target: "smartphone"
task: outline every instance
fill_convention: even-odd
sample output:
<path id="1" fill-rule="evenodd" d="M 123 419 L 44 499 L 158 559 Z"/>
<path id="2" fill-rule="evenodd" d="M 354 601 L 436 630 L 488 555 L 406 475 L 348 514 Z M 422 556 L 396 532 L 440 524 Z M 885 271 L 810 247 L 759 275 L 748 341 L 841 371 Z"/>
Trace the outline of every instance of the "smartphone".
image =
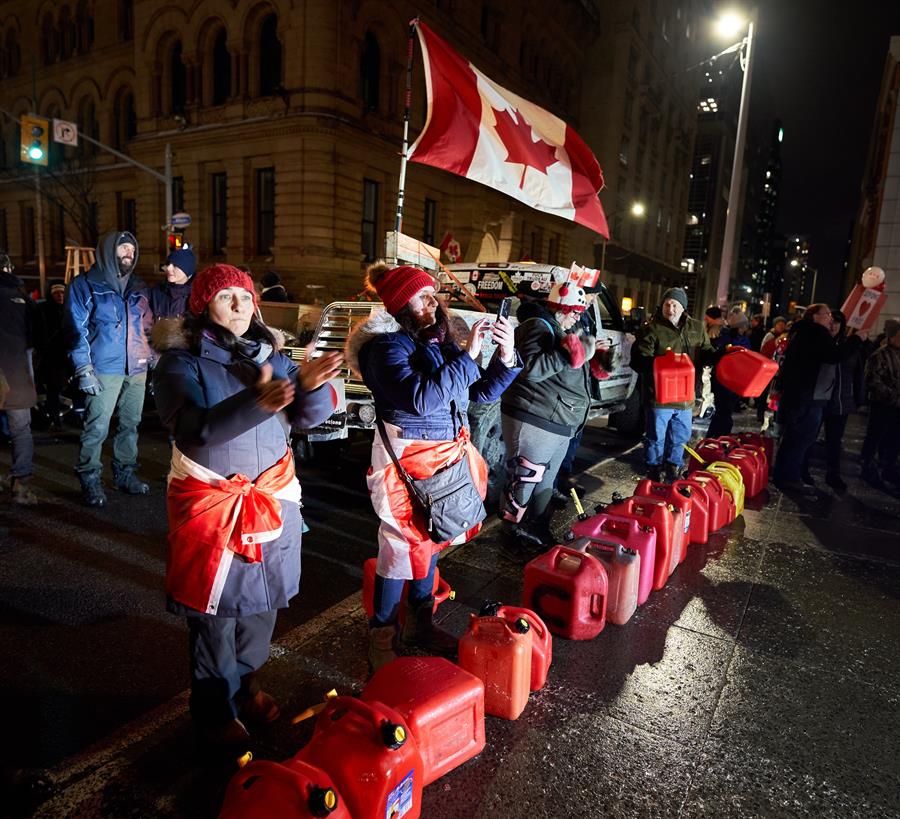
<path id="1" fill-rule="evenodd" d="M 509 318 L 511 307 L 512 301 L 512 297 L 504 297 L 500 302 L 497 315 L 503 318 Z"/>

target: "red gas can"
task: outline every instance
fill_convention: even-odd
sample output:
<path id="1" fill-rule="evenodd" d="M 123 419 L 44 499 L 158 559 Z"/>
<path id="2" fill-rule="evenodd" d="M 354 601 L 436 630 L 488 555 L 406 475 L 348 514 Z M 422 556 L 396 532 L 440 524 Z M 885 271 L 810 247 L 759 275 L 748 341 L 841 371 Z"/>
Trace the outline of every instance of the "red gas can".
<path id="1" fill-rule="evenodd" d="M 636 551 L 640 557 L 640 562 L 637 604 L 641 605 L 646 601 L 653 587 L 654 569 L 656 557 L 657 539 L 656 529 L 652 525 L 643 524 L 634 517 L 613 515 L 606 512 L 602 512 L 584 520 L 575 522 L 571 531 L 571 538 L 574 542 L 581 538 L 599 539 L 618 543 Z"/>
<path id="2" fill-rule="evenodd" d="M 505 719 L 514 720 L 521 714 L 527 703 L 530 690 L 532 647 L 532 634 L 530 626 L 524 618 L 520 618 L 513 624 L 500 617 L 478 617 L 472 613 L 469 628 L 459 642 L 458 660 L 460 667 L 479 678 L 484 684 L 486 713 Z"/>
<path id="3" fill-rule="evenodd" d="M 638 602 L 638 590 L 640 570 L 640 556 L 636 551 L 623 546 L 619 543 L 603 540 L 585 538 L 572 544 L 600 560 L 606 569 L 608 580 L 607 613 L 607 621 L 617 625 L 625 625 L 636 610 Z"/>
<path id="4" fill-rule="evenodd" d="M 692 484 L 698 484 L 705 489 L 709 502 L 709 532 L 715 532 L 729 523 L 729 511 L 727 501 L 727 494 L 718 479 L 711 473 L 701 470 L 689 473 L 687 481 Z"/>
<path id="5" fill-rule="evenodd" d="M 537 613 L 552 632 L 568 639 L 579 640 L 592 639 L 601 632 L 605 624 L 608 587 L 608 581 L 604 565 L 596 558 L 579 551 L 561 546 L 556 546 L 529 562 L 524 569 L 523 604 Z"/>
<path id="6" fill-rule="evenodd" d="M 366 615 L 370 620 L 374 615 L 374 589 L 377 559 L 371 557 L 364 562 L 363 591 L 363 604 Z M 433 611 L 437 611 L 438 606 L 452 595 L 452 590 L 448 583 L 440 577 L 439 567 L 435 566 L 433 591 L 434 601 Z M 398 613 L 398 617 L 401 624 L 405 621 L 406 611 L 405 603 L 407 594 L 407 589 L 405 584 Z"/>
<path id="7" fill-rule="evenodd" d="M 503 605 L 497 602 L 484 601 L 479 612 L 479 616 L 494 616 L 502 618 L 513 624 L 520 619 L 524 619 L 529 623 L 532 633 L 532 653 L 530 683 L 530 691 L 540 690 L 545 685 L 549 669 L 552 663 L 552 636 L 546 625 L 536 613 L 527 608 Z"/>
<path id="8" fill-rule="evenodd" d="M 317 719 L 314 735 L 296 757 L 329 773 L 353 819 L 382 819 L 389 816 L 415 818 L 420 816 L 424 765 L 414 737 L 400 714 L 382 703 L 371 703 L 347 696 L 340 696 L 329 700 Z"/>
<path id="9" fill-rule="evenodd" d="M 665 501 L 681 512 L 682 520 L 682 538 L 683 548 L 678 563 L 682 563 L 686 556 L 687 546 L 690 541 L 690 535 L 693 507 L 689 492 L 687 493 L 666 483 L 655 482 L 645 479 L 638 482 L 633 496 L 640 497 L 648 497 Z"/>
<path id="10" fill-rule="evenodd" d="M 351 819 L 351 815 L 326 772 L 294 757 L 281 763 L 266 760 L 254 761 L 242 768 L 232 777 L 226 791 L 219 819 L 270 819 L 275 816 L 281 819 L 312 819 L 316 817 L 329 817 L 333 819 Z"/>
<path id="11" fill-rule="evenodd" d="M 745 489 L 745 498 L 751 498 L 758 494 L 765 487 L 764 478 L 764 456 L 758 451 L 741 447 L 731 450 L 725 462 L 732 463 L 740 470 Z"/>
<path id="12" fill-rule="evenodd" d="M 760 473 L 760 491 L 768 485 L 769 479 L 769 460 L 764 447 L 749 443 L 742 443 L 738 450 L 751 453 L 758 466 Z"/>
<path id="13" fill-rule="evenodd" d="M 696 480 L 715 481 L 721 493 L 721 516 L 722 526 L 728 525 L 735 520 L 737 512 L 736 505 L 732 496 L 719 479 L 715 473 L 704 470 L 700 470 L 696 472 L 690 473 L 689 477 Z"/>
<path id="14" fill-rule="evenodd" d="M 728 445 L 716 439 L 703 439 L 694 447 L 694 451 L 701 457 L 702 463 L 692 456 L 689 460 L 688 472 L 704 469 L 706 465 L 719 460 L 723 460 L 727 457 Z"/>
<path id="15" fill-rule="evenodd" d="M 654 527 L 657 536 L 653 588 L 655 590 L 661 589 L 678 564 L 684 540 L 683 527 L 679 513 L 676 522 L 676 510 L 671 509 L 666 502 L 654 499 L 632 497 L 608 506 L 605 511 L 610 514 L 632 516 L 642 524 Z"/>
<path id="16" fill-rule="evenodd" d="M 773 360 L 758 353 L 739 346 L 730 346 L 715 367 L 715 374 L 721 384 L 738 395 L 745 397 L 759 397 L 778 370 L 778 364 Z"/>
<path id="17" fill-rule="evenodd" d="M 710 499 L 706 487 L 701 483 L 688 479 L 673 482 L 672 486 L 680 492 L 686 492 L 691 501 L 691 521 L 689 534 L 691 544 L 707 544 L 710 527 Z"/>
<path id="18" fill-rule="evenodd" d="M 774 457 L 775 439 L 758 433 L 748 432 L 743 432 L 738 434 L 740 441 L 745 445 L 749 444 L 758 447 L 762 447 L 765 451 L 768 466 L 774 463 Z"/>
<path id="19" fill-rule="evenodd" d="M 481 752 L 485 746 L 484 709 L 484 685 L 480 679 L 442 657 L 399 657 L 381 667 L 368 682 L 362 692 L 362 700 L 384 703 L 398 712 L 404 719 L 415 739 L 424 764 L 423 784 L 427 785 Z"/>
<path id="20" fill-rule="evenodd" d="M 655 357 L 653 366 L 656 403 L 667 404 L 693 402 L 695 393 L 695 372 L 693 364 L 689 356 L 683 353 L 675 353 L 669 348 L 663 355 Z"/>

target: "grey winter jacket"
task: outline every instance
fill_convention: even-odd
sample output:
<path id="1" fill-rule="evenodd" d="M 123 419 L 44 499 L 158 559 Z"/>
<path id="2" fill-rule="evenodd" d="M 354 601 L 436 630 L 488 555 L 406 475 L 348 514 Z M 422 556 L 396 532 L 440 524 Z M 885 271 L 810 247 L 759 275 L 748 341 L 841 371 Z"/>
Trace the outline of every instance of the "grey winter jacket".
<path id="1" fill-rule="evenodd" d="M 866 365 L 866 382 L 869 392 L 870 400 L 874 403 L 879 403 L 894 407 L 900 407 L 900 350 L 885 341 L 869 358 Z"/>
<path id="2" fill-rule="evenodd" d="M 11 388 L 3 409 L 27 409 L 33 407 L 37 401 L 33 372 L 32 351 L 37 345 L 41 322 L 36 306 L 24 289 L 19 279 L 11 274 L 0 273 L 0 368 Z"/>

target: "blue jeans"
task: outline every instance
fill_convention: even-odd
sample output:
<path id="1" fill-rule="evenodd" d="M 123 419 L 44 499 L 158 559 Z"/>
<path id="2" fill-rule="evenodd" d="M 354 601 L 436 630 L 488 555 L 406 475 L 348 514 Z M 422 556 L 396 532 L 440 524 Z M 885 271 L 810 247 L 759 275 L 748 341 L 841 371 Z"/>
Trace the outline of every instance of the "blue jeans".
<path id="1" fill-rule="evenodd" d="M 81 446 L 75 470 L 80 473 L 102 470 L 101 454 L 102 446 L 108 434 L 113 411 L 118 410 L 118 424 L 113 440 L 113 460 L 118 466 L 136 466 L 138 454 L 138 425 L 141 419 L 146 385 L 146 372 L 129 376 L 96 374 L 104 389 L 97 395 L 85 396 L 84 428 L 81 437 Z"/>
<path id="2" fill-rule="evenodd" d="M 10 478 L 26 478 L 31 476 L 33 472 L 33 439 L 30 425 L 31 419 L 31 408 L 23 409 L 7 409 L 6 413 L 11 441 L 12 455 L 12 460 Z"/>
<path id="3" fill-rule="evenodd" d="M 645 436 L 645 449 L 646 461 L 649 466 L 661 465 L 663 460 L 680 467 L 684 457 L 683 447 L 690 440 L 692 429 L 692 414 L 690 409 L 677 409 L 653 407 L 648 412 Z"/>
<path id="4" fill-rule="evenodd" d="M 780 408 L 782 428 L 782 435 L 776 458 L 773 479 L 777 482 L 796 483 L 801 481 L 803 468 L 810 448 L 816 440 L 822 421 L 824 406 L 808 400 L 798 402 L 787 408 Z"/>
<path id="5" fill-rule="evenodd" d="M 405 582 L 409 584 L 407 598 L 410 603 L 415 604 L 428 598 L 432 595 L 434 584 L 434 575 L 439 553 L 435 553 L 432 558 L 429 571 L 426 577 L 416 580 L 406 580 L 398 578 L 384 578 L 376 573 L 375 579 L 373 604 L 374 608 L 373 626 L 377 627 L 391 624 L 397 621 L 399 607 Z"/>

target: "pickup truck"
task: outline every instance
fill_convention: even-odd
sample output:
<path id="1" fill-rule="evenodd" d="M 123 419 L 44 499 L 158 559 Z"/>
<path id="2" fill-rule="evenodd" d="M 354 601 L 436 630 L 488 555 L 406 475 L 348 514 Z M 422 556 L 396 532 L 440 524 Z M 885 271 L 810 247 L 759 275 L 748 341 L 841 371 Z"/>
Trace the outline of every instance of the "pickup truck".
<path id="1" fill-rule="evenodd" d="M 490 313 L 496 313 L 500 299 L 508 295 L 514 298 L 511 314 L 513 321 L 520 297 L 526 294 L 532 298 L 546 298 L 556 276 L 566 276 L 567 270 L 550 265 L 523 263 L 481 263 L 477 264 L 452 264 L 439 273 L 440 289 L 448 298 L 451 316 L 470 325 L 484 313 L 474 308 L 473 296 Z M 622 315 L 606 287 L 600 282 L 586 289 L 593 297 L 589 309 L 590 330 L 610 349 L 611 377 L 602 381 L 593 381 L 591 417 L 610 415 L 610 424 L 630 433 L 639 423 L 637 376 L 629 366 L 632 336 L 625 331 Z M 363 382 L 345 368 L 341 379 L 335 379 L 336 411 L 330 418 L 317 428 L 304 431 L 294 443 L 300 457 L 309 457 L 315 442 L 347 438 L 352 430 L 371 435 L 375 428 L 375 413 L 371 395 Z M 333 302 L 324 308 L 313 336 L 311 355 L 316 356 L 332 350 L 342 350 L 352 328 L 382 306 L 379 302 Z M 499 408 L 471 405 L 472 438 L 490 463 L 493 459 L 484 449 L 490 449 L 489 439 L 498 438 Z M 297 361 L 307 354 L 304 348 L 288 347 L 284 351 Z M 484 355 L 489 358 L 494 349 L 486 343 Z"/>

